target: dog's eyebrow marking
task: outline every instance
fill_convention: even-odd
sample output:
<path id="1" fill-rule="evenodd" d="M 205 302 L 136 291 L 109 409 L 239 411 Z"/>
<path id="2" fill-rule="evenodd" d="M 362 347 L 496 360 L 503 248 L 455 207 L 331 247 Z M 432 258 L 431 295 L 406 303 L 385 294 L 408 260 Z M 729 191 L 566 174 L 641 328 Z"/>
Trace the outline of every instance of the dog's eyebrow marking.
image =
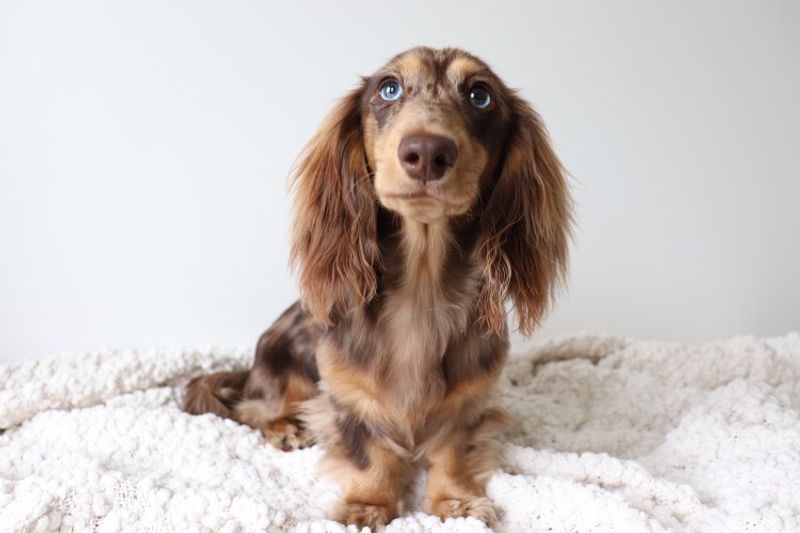
<path id="1" fill-rule="evenodd" d="M 416 52 L 411 52 L 399 57 L 392 65 L 399 74 L 408 81 L 415 83 L 417 82 L 423 69 L 423 62 Z"/>
<path id="2" fill-rule="evenodd" d="M 456 58 L 451 62 L 447 71 L 448 76 L 451 82 L 455 85 L 466 79 L 479 74 L 490 74 L 490 71 L 485 67 L 477 63 L 470 58 L 461 56 Z"/>

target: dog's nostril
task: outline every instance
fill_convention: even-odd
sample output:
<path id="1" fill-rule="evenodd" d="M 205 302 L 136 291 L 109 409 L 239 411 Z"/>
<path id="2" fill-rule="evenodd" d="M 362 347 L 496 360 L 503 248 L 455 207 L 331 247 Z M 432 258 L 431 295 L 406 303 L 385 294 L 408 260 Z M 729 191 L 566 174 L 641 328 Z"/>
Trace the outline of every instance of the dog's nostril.
<path id="1" fill-rule="evenodd" d="M 443 155 L 439 155 L 435 157 L 434 161 L 434 165 L 438 167 L 442 167 L 447 166 L 447 162 L 445 156 Z"/>
<path id="2" fill-rule="evenodd" d="M 411 153 L 406 156 L 405 161 L 405 162 L 410 163 L 415 163 L 419 161 L 419 155 L 416 153 Z"/>

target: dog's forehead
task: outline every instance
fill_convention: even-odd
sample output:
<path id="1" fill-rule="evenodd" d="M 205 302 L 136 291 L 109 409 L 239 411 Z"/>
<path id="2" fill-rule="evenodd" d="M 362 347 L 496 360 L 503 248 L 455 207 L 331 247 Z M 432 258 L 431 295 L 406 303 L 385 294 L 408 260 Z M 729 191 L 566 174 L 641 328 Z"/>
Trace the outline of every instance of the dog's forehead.
<path id="1" fill-rule="evenodd" d="M 415 87 L 419 90 L 432 90 L 437 87 L 457 87 L 466 79 L 478 73 L 487 73 L 491 72 L 483 62 L 462 50 L 450 48 L 446 49 L 416 48 L 400 54 L 391 60 L 381 71 L 394 73 L 402 79 L 406 85 Z"/>

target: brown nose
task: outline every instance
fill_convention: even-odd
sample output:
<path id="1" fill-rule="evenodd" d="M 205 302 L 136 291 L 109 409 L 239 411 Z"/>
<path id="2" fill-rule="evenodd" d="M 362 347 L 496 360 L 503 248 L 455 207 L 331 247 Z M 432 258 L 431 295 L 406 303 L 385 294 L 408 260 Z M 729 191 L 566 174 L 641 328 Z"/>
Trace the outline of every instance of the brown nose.
<path id="1" fill-rule="evenodd" d="M 398 156 L 401 164 L 406 171 L 410 178 L 426 182 L 440 179 L 448 168 L 454 165 L 457 155 L 457 148 L 454 142 L 446 137 L 425 134 L 421 135 L 408 136 L 401 141 L 398 150 Z"/>

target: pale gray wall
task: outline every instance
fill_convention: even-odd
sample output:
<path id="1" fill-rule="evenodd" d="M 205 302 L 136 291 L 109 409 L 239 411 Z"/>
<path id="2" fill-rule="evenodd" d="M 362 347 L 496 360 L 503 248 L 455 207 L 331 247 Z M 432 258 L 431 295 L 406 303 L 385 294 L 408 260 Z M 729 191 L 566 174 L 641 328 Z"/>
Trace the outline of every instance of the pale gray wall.
<path id="1" fill-rule="evenodd" d="M 398 51 L 417 44 L 462 46 L 481 56 L 535 104 L 549 126 L 558 152 L 573 176 L 578 222 L 570 291 L 538 337 L 602 330 L 629 336 L 684 340 L 708 339 L 741 333 L 776 334 L 800 327 L 800 251 L 798 201 L 800 194 L 800 3 L 794 2 L 398 2 L 85 1 L 51 2 L 0 0 L 0 362 L 110 346 L 248 344 L 297 294 L 286 267 L 288 212 L 285 178 L 295 156 L 335 98 Z"/>

